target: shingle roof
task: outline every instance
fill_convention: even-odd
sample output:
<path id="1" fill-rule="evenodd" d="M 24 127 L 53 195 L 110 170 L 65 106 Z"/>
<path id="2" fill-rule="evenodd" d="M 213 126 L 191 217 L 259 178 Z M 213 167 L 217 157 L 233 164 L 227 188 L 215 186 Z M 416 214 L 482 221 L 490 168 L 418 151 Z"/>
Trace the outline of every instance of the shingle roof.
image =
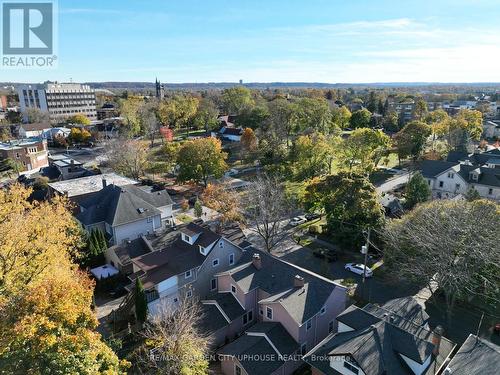
<path id="1" fill-rule="evenodd" d="M 247 333 L 221 349 L 218 353 L 227 356 L 234 356 L 240 363 L 248 375 L 254 375 L 271 374 L 286 363 L 279 355 L 288 356 L 293 354 L 298 348 L 298 345 L 283 327 L 280 323 L 269 323 L 258 323 L 247 330 Z M 274 349 L 266 338 L 262 336 L 255 336 L 251 333 L 264 333 L 278 350 L 279 354 Z"/>
<path id="2" fill-rule="evenodd" d="M 231 322 L 232 321 L 240 317 L 245 314 L 245 310 L 241 306 L 233 295 L 232 293 L 227 292 L 225 293 L 214 293 L 210 295 L 202 302 L 204 303 L 208 303 L 211 301 L 216 302 L 219 306 L 224 312 Z"/>
<path id="3" fill-rule="evenodd" d="M 152 251 L 152 249 L 144 238 L 142 237 L 135 239 L 131 240 L 119 245 L 112 246 L 110 249 L 112 251 L 116 254 L 120 261 L 123 265 L 129 263 L 132 259 L 143 255 L 148 253 Z"/>
<path id="4" fill-rule="evenodd" d="M 451 370 L 451 374 L 484 375 L 497 375 L 500 370 L 500 347 L 490 342 L 473 335 L 471 333 L 447 366 Z"/>
<path id="5" fill-rule="evenodd" d="M 46 129 L 50 129 L 51 127 L 52 126 L 48 123 L 32 123 L 28 124 L 22 124 L 21 127 L 26 131 L 40 131 Z"/>
<path id="6" fill-rule="evenodd" d="M 178 237 L 172 244 L 161 250 L 154 251 L 132 260 L 135 265 L 145 273 L 142 279 L 143 285 L 146 290 L 165 280 L 171 277 L 185 272 L 201 265 L 206 258 L 199 251 L 198 246 L 190 245 Z"/>
<path id="7" fill-rule="evenodd" d="M 235 281 L 244 293 L 256 288 L 263 290 L 270 295 L 266 300 L 281 304 L 298 324 L 304 323 L 319 311 L 335 288 L 346 288 L 323 277 L 289 263 L 262 251 L 251 248 L 244 252 L 235 268 L 229 271 Z M 257 252 L 261 258 L 261 269 L 259 270 L 252 265 L 252 257 Z M 304 287 L 294 287 L 294 279 L 297 274 L 304 278 Z"/>
<path id="8" fill-rule="evenodd" d="M 225 327 L 229 324 L 225 318 L 216 306 L 212 304 L 201 304 L 201 311 L 202 315 L 198 323 L 198 326 L 204 334 L 210 335 L 216 332 Z"/>
<path id="9" fill-rule="evenodd" d="M 421 364 L 428 358 L 434 348 L 432 341 L 433 333 L 427 329 L 427 326 L 417 325 L 405 319 L 394 314 L 385 314 L 386 310 L 373 305 L 368 305 L 363 309 L 352 306 L 336 319 L 341 322 L 348 321 L 354 330 L 330 335 L 326 338 L 308 354 L 304 360 L 326 374 L 337 374 L 330 366 L 328 357 L 333 355 L 337 356 L 348 355 L 353 358 L 366 375 L 396 375 L 413 374 L 399 355 L 403 355 Z M 456 345 L 442 336 L 438 355 L 431 360 L 432 365 L 427 368 L 424 374 L 431 374 L 442 365 Z M 401 311 L 407 311 L 403 308 L 394 308 L 407 301 L 404 299 L 396 299 L 385 307 Z M 414 316 L 414 311 L 410 308 L 408 317 Z M 416 321 L 421 322 L 421 318 L 417 313 Z"/>
<path id="10" fill-rule="evenodd" d="M 119 187 L 112 185 L 108 185 L 95 195 L 79 203 L 85 210 L 76 216 L 79 221 L 86 225 L 92 224 L 105 221 L 112 226 L 121 225 L 153 216 L 160 215 L 160 211 L 150 204 L 134 194 L 127 186 Z"/>
<path id="11" fill-rule="evenodd" d="M 420 166 L 423 177 L 429 178 L 433 178 L 450 168 L 457 165 L 457 162 L 451 162 L 435 160 L 423 160 Z"/>
<path id="12" fill-rule="evenodd" d="M 466 181 L 470 183 L 486 185 L 491 186 L 500 187 L 500 168 L 493 168 L 472 166 L 460 164 L 458 174 Z M 477 181 L 470 178 L 470 172 L 479 168 L 479 177 Z"/>

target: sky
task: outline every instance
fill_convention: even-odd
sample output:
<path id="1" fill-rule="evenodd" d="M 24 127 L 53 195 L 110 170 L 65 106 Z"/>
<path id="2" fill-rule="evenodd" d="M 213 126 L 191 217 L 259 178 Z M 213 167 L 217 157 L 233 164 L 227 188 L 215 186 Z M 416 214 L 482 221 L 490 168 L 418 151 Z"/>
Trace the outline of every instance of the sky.
<path id="1" fill-rule="evenodd" d="M 83 82 L 96 81 L 154 81 L 157 76 L 162 82 L 235 82 L 241 79 L 245 82 L 313 82 L 344 83 L 402 82 L 500 82 L 500 0 L 393 0 L 203 0 L 58 0 L 58 67 L 53 69 L 0 69 L 0 81 L 35 82 L 51 80 Z"/>

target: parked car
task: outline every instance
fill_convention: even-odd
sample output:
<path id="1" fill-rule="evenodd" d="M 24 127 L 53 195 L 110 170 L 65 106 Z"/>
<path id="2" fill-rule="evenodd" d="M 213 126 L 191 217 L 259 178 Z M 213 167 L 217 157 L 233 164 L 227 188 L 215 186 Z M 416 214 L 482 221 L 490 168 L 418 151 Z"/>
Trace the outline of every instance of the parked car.
<path id="1" fill-rule="evenodd" d="M 345 269 L 351 272 L 355 273 L 359 275 L 363 275 L 364 273 L 365 266 L 362 264 L 351 263 L 347 263 L 345 266 Z M 366 267 L 366 277 L 372 277 L 373 275 L 373 271 L 368 267 Z"/>
<path id="2" fill-rule="evenodd" d="M 305 217 L 307 221 L 311 221 L 317 219 L 321 217 L 322 216 L 316 213 L 309 213 L 305 215 Z"/>
<path id="3" fill-rule="evenodd" d="M 338 256 L 334 251 L 325 249 L 317 249 L 313 251 L 313 255 L 318 258 L 323 259 L 330 263 L 338 260 Z"/>
<path id="4" fill-rule="evenodd" d="M 290 225 L 294 226 L 298 226 L 299 225 L 307 222 L 307 219 L 303 216 L 297 216 L 290 220 Z"/>

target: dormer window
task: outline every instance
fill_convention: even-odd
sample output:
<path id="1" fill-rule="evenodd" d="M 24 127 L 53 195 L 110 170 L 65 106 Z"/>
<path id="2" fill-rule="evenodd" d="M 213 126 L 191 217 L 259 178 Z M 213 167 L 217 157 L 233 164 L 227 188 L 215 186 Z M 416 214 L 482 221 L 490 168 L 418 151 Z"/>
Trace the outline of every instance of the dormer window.
<path id="1" fill-rule="evenodd" d="M 199 246 L 199 250 L 202 255 L 206 256 L 208 252 L 208 251 L 209 250 L 204 247 L 200 245 Z"/>
<path id="2" fill-rule="evenodd" d="M 191 237 L 184 233 L 182 233 L 182 240 L 190 244 L 191 244 Z"/>
<path id="3" fill-rule="evenodd" d="M 343 365 L 344 367 L 345 368 L 349 370 L 353 373 L 355 374 L 359 374 L 359 368 L 357 367 L 357 363 L 349 356 L 345 356 Z"/>
<path id="4" fill-rule="evenodd" d="M 471 172 L 470 174 L 470 178 L 475 181 L 478 181 L 478 175 L 475 173 Z"/>

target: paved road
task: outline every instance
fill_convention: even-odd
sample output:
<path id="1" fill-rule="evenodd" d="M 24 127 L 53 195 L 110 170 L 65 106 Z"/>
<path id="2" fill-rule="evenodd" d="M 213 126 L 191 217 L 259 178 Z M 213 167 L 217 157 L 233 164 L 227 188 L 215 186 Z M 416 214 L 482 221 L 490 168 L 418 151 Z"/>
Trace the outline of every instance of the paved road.
<path id="1" fill-rule="evenodd" d="M 408 182 L 409 174 L 408 172 L 402 172 L 404 173 L 400 174 L 393 178 L 377 186 L 376 189 L 378 193 L 386 193 L 391 191 L 397 187 L 398 186 Z"/>

